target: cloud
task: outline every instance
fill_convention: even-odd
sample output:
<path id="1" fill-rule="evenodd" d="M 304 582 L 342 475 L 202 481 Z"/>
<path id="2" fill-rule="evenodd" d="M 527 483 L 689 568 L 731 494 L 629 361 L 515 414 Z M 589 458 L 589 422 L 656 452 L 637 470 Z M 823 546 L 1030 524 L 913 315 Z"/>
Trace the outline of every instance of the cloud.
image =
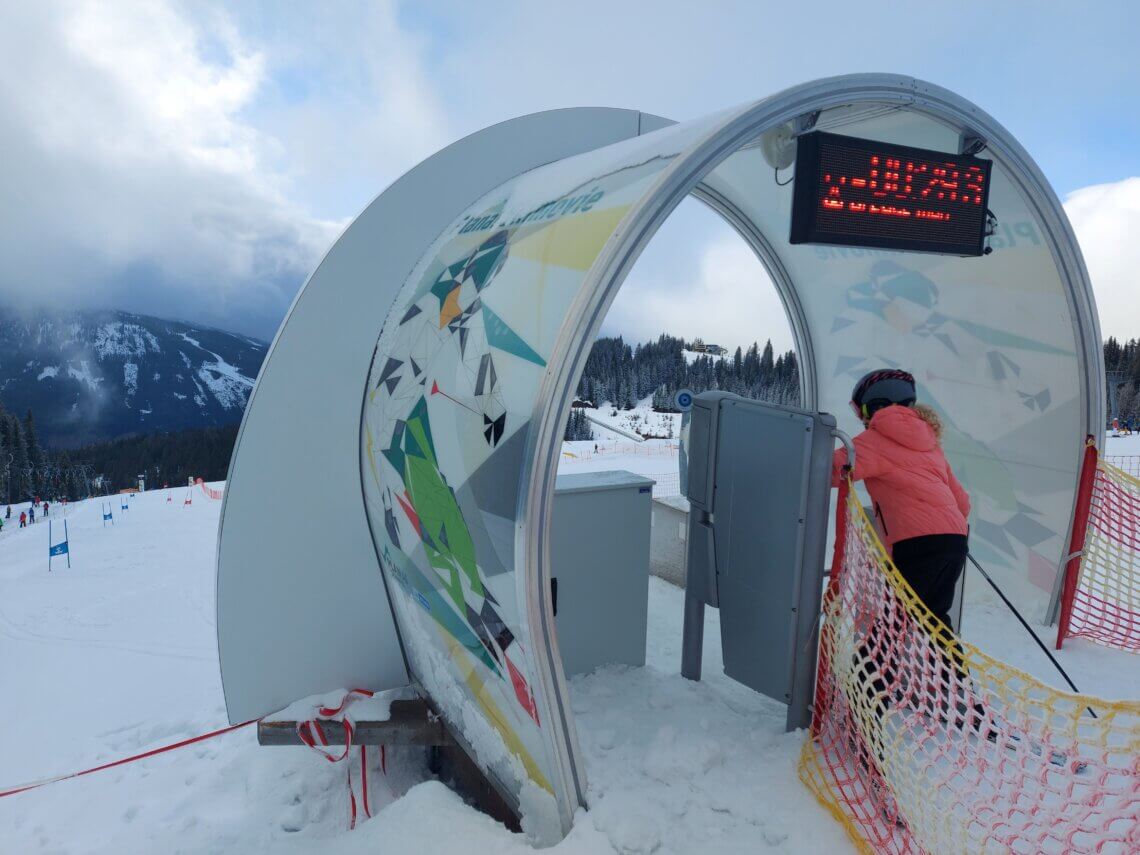
<path id="1" fill-rule="evenodd" d="M 695 201 L 687 200 L 663 225 L 634 267 L 611 307 L 602 329 L 603 334 L 620 334 L 635 343 L 654 339 L 664 331 L 691 340 L 697 337 L 730 348 L 745 347 L 757 340 L 761 345 L 770 338 L 777 353 L 793 347 L 790 325 L 771 279 L 749 246 L 714 214 Z"/>
<path id="2" fill-rule="evenodd" d="M 314 215 L 297 187 L 319 162 L 335 160 L 339 150 L 328 142 L 333 134 L 348 135 L 362 100 L 372 99 L 374 109 L 358 125 L 382 124 L 363 138 L 396 141 L 380 147 L 390 162 L 401 149 L 413 158 L 432 135 L 436 118 L 417 71 L 415 46 L 404 46 L 390 8 L 376 5 L 357 38 L 384 33 L 372 53 L 384 53 L 391 61 L 369 60 L 370 71 L 336 103 L 316 90 L 291 94 L 296 117 L 304 118 L 307 103 L 320 103 L 319 116 L 307 115 L 323 134 L 303 135 L 295 125 L 265 120 L 266 105 L 281 101 L 284 86 L 277 76 L 290 56 L 267 36 L 255 44 L 228 13 L 217 8 L 155 0 L 136 4 L 69 3 L 16 4 L 7 8 L 0 43 L 8 67 L 22 72 L 0 76 L 0 148 L 4 153 L 0 218 L 0 297 L 9 303 L 95 304 L 190 319 L 267 336 L 273 332 L 296 291 L 355 210 Z M 425 106 L 420 112 L 408 101 L 423 97 Z"/>
<path id="3" fill-rule="evenodd" d="M 1064 206 L 1079 241 L 1094 289 L 1103 336 L 1124 339 L 1140 337 L 1140 215 L 1140 177 L 1132 177 L 1118 182 L 1091 186 L 1073 192 L 1066 198 Z"/>
<path id="4" fill-rule="evenodd" d="M 809 15 L 851 35 L 820 55 L 787 37 L 797 23 L 746 3 L 724 4 L 716 16 L 662 14 L 591 0 L 566 8 L 526 3 L 506 14 L 478 5 L 342 0 L 323 5 L 145 0 L 129 3 L 45 0 L 6 4 L 0 42 L 8 73 L 0 77 L 0 300 L 102 305 L 172 316 L 270 336 L 295 292 L 343 226 L 396 177 L 453 139 L 530 110 L 587 104 L 637 107 L 684 120 L 818 76 L 863 68 L 867 44 L 893 12 L 885 2 L 856 9 L 833 0 Z M 1132 172 L 1135 111 L 1112 101 L 1110 130 L 1087 146 L 1073 136 L 1104 125 L 1102 100 L 1121 98 L 1116 88 L 1091 86 L 1089 81 L 1118 80 L 1128 73 L 1127 26 L 1103 35 L 1110 41 L 1077 64 L 1053 63 L 1037 86 L 1061 97 L 1062 111 L 1094 111 L 1098 120 L 1058 125 L 1015 89 L 994 85 L 1040 55 L 1035 39 L 1009 47 L 1007 33 L 1023 25 L 1021 14 L 978 6 L 994 19 L 974 52 L 993 54 L 999 65 L 963 63 L 957 51 L 934 51 L 920 42 L 897 46 L 892 65 L 962 91 L 1008 122 L 1063 188 Z M 604 328 L 639 337 L 670 331 L 745 344 L 755 338 L 791 342 L 781 309 L 759 266 L 729 232 L 698 224 L 692 232 L 672 226 L 674 217 L 631 276 Z M 1099 293 L 1133 264 L 1113 259 L 1112 223 L 1079 229 Z M 1050 38 L 1071 40 L 1073 16 L 1058 16 Z M 653 39 L 628 39 L 652 22 Z M 1099 18 L 1086 16 L 1078 30 L 1100 27 Z M 1082 208 L 1082 190 L 1069 203 Z"/>

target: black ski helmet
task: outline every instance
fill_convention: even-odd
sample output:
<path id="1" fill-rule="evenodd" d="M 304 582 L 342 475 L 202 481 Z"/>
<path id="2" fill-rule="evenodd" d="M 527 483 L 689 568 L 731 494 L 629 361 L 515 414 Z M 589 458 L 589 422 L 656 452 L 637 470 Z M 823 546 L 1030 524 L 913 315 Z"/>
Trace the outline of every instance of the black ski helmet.
<path id="1" fill-rule="evenodd" d="M 852 392 L 851 404 L 857 415 L 862 419 L 869 419 L 879 410 L 887 406 L 895 404 L 907 406 L 913 405 L 916 400 L 915 379 L 910 373 L 899 369 L 879 369 L 866 373 L 855 385 Z"/>

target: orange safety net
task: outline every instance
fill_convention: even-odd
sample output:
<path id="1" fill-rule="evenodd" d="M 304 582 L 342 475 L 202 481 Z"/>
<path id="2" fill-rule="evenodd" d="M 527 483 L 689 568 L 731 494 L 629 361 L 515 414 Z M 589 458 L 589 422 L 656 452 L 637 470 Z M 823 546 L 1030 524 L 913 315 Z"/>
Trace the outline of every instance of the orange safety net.
<path id="1" fill-rule="evenodd" d="M 1057 648 L 1068 637 L 1084 637 L 1106 646 L 1140 652 L 1140 480 L 1102 459 L 1098 460 L 1095 448 L 1090 444 L 1087 449 L 1078 503 L 1070 561 L 1067 567 L 1058 627 Z"/>
<path id="2" fill-rule="evenodd" d="M 833 572 L 824 598 L 814 718 L 800 761 L 800 778 L 844 826 L 862 851 L 882 853 L 1136 853 L 1140 846 L 1140 701 L 1115 702 L 1059 691 L 990 656 L 961 639 L 930 612 L 893 565 L 848 481 L 841 491 Z"/>

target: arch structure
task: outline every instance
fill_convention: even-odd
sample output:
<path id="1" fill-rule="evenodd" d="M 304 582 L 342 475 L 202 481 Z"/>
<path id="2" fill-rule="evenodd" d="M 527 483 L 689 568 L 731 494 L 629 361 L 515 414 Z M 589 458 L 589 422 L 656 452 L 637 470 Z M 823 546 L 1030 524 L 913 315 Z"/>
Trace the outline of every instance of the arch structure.
<path id="1" fill-rule="evenodd" d="M 298 296 L 269 353 L 245 417 L 226 490 L 218 553 L 218 633 L 223 683 L 231 721 L 264 714 L 305 695 L 341 686 L 417 684 L 521 816 L 534 840 L 555 841 L 567 831 L 587 789 L 549 602 L 550 524 L 559 442 L 580 372 L 609 305 L 642 248 L 681 199 L 693 194 L 719 212 L 756 251 L 784 300 L 800 360 L 805 406 L 833 412 L 851 433 L 860 429 L 847 405 L 853 380 L 872 367 L 906 365 L 947 426 L 943 447 L 974 500 L 972 550 L 1025 600 L 1054 588 L 1069 537 L 1083 437 L 1103 434 L 1103 368 L 1094 298 L 1077 244 L 1057 197 L 1021 145 L 989 115 L 944 89 L 905 76 L 853 75 L 806 83 L 760 101 L 680 124 L 630 110 L 560 109 L 505 122 L 463 139 L 418 165 L 376 199 L 346 230 Z M 790 243 L 791 186 L 776 182 L 761 137 L 781 124 L 954 153 L 969 139 L 993 162 L 988 206 L 997 218 L 988 256 L 967 257 Z"/>

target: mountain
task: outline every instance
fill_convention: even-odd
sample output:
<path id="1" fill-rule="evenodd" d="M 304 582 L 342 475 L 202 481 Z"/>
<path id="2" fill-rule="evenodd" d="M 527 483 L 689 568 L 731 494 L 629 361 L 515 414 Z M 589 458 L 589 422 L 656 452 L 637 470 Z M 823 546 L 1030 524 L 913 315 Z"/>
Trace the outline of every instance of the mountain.
<path id="1" fill-rule="evenodd" d="M 22 416 L 30 407 L 35 416 L 40 439 L 45 446 L 62 448 L 144 432 L 230 424 L 239 421 L 268 346 L 265 342 L 211 328 L 118 311 L 39 312 L 25 315 L 0 310 L 0 401 L 8 411 Z"/>

